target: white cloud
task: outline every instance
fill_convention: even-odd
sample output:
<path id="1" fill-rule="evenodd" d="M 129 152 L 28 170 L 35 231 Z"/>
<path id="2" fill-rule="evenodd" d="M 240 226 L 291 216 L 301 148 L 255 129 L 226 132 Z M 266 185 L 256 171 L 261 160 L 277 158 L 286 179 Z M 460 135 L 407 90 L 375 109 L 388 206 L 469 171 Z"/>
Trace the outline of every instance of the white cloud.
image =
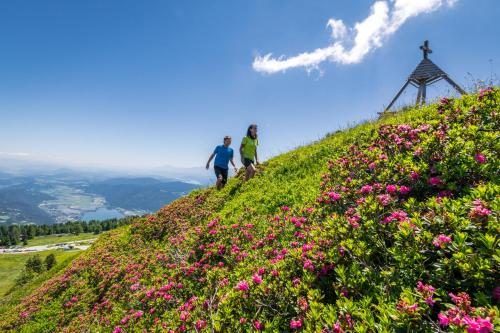
<path id="1" fill-rule="evenodd" d="M 253 68 L 258 72 L 270 74 L 285 71 L 292 68 L 304 67 L 308 70 L 317 68 L 322 62 L 327 61 L 342 64 L 352 64 L 361 62 L 366 55 L 378 48 L 409 19 L 416 16 L 432 12 L 443 6 L 453 6 L 457 0 L 384 0 L 373 3 L 370 13 L 363 21 L 355 23 L 353 28 L 347 27 L 343 21 L 338 19 L 330 19 L 326 24 L 331 30 L 332 44 L 326 47 L 317 49 L 311 52 L 306 52 L 288 58 L 283 56 L 276 58 L 270 53 L 263 56 L 258 56 L 254 59 Z M 346 45 L 351 45 L 349 49 Z"/>
<path id="2" fill-rule="evenodd" d="M 23 157 L 30 156 L 30 154 L 21 152 L 0 152 L 0 155 L 13 156 L 19 157 Z"/>
<path id="3" fill-rule="evenodd" d="M 327 27 L 330 27 L 332 30 L 332 38 L 337 39 L 344 38 L 347 34 L 348 30 L 342 20 L 330 19 L 329 19 L 327 23 Z"/>

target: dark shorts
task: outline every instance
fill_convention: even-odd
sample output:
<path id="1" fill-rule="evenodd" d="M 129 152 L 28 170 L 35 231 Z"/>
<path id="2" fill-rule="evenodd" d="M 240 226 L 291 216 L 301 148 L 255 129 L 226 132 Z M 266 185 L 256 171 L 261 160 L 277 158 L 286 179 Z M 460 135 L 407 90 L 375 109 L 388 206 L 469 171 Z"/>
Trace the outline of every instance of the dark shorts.
<path id="1" fill-rule="evenodd" d="M 218 166 L 214 166 L 214 169 L 216 177 L 219 178 L 219 176 L 222 176 L 222 181 L 224 185 L 227 181 L 228 177 L 228 169 L 225 169 Z"/>
<path id="2" fill-rule="evenodd" d="M 249 159 L 245 158 L 244 161 L 244 163 L 243 163 L 245 167 L 246 168 L 251 165 L 255 163 L 254 160 Z"/>

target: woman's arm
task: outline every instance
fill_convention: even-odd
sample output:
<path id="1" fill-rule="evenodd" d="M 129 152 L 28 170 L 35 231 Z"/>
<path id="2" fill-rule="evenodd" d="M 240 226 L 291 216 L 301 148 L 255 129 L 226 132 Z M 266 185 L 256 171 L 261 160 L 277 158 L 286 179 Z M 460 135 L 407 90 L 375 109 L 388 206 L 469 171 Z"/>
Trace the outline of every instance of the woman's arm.
<path id="1" fill-rule="evenodd" d="M 257 148 L 256 147 L 255 154 L 255 158 L 256 164 L 259 164 L 259 161 L 257 152 Z"/>
<path id="2" fill-rule="evenodd" d="M 215 156 L 215 153 L 212 153 L 209 158 L 206 165 L 206 169 L 209 169 L 210 167 L 210 163 Z"/>
<path id="3" fill-rule="evenodd" d="M 239 153 L 240 151 L 241 161 L 244 165 L 244 159 L 243 152 L 244 146 L 243 142 L 240 146 Z"/>

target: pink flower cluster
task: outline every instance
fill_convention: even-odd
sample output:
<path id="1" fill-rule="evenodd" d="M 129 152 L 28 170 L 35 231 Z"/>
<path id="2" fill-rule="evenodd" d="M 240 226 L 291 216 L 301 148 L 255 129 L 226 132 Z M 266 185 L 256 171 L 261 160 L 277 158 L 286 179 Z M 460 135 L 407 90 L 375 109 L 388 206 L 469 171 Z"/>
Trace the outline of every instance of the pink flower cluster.
<path id="1" fill-rule="evenodd" d="M 434 186 L 441 185 L 443 182 L 442 181 L 439 177 L 435 176 L 434 177 L 430 177 L 428 181 L 430 185 Z"/>
<path id="2" fill-rule="evenodd" d="M 385 224 L 387 224 L 394 221 L 404 222 L 408 222 L 409 220 L 407 213 L 401 210 L 393 212 L 392 213 L 383 219 L 380 223 Z"/>
<path id="3" fill-rule="evenodd" d="M 475 159 L 478 163 L 482 164 L 486 163 L 486 159 L 485 155 L 481 154 L 482 153 L 477 153 L 474 158 L 475 158 Z"/>
<path id="4" fill-rule="evenodd" d="M 207 323 L 207 321 L 205 320 L 200 320 L 202 319 L 198 320 L 195 324 L 196 329 L 199 330 L 200 330 L 206 327 Z"/>
<path id="5" fill-rule="evenodd" d="M 252 279 L 255 284 L 260 284 L 264 281 L 263 280 L 261 276 L 262 275 L 256 274 L 254 274 L 252 278 Z"/>
<path id="6" fill-rule="evenodd" d="M 419 307 L 417 303 L 412 304 L 408 304 L 406 301 L 402 300 L 401 300 L 396 304 L 396 308 L 399 312 L 411 315 L 412 314 L 416 312 L 419 308 Z"/>
<path id="7" fill-rule="evenodd" d="M 486 87 L 488 88 L 481 89 L 479 93 L 478 100 L 481 100 L 493 93 L 493 88 L 491 87 Z"/>
<path id="8" fill-rule="evenodd" d="M 392 197 L 390 195 L 386 194 L 380 194 L 382 195 L 378 195 L 377 198 L 380 204 L 383 204 L 381 205 L 385 206 L 389 205 L 392 201 Z"/>
<path id="9" fill-rule="evenodd" d="M 301 319 L 295 320 L 292 319 L 290 322 L 290 329 L 292 329 L 293 330 L 302 328 L 302 324 L 303 324 Z"/>
<path id="10" fill-rule="evenodd" d="M 341 199 L 341 195 L 338 193 L 334 192 L 330 192 L 326 194 L 328 195 L 328 197 L 333 201 L 337 201 Z"/>
<path id="11" fill-rule="evenodd" d="M 470 218 L 477 218 L 486 217 L 490 215 L 491 215 L 492 211 L 486 208 L 481 200 L 477 199 L 473 201 L 473 207 L 469 214 Z"/>
<path id="12" fill-rule="evenodd" d="M 449 105 L 450 103 L 450 99 L 446 97 L 442 97 L 440 101 L 440 104 L 443 105 Z"/>
<path id="13" fill-rule="evenodd" d="M 424 300 L 429 306 L 433 306 L 435 302 L 433 298 L 434 292 L 435 294 L 435 289 L 433 286 L 424 284 L 420 281 L 418 281 L 417 284 L 417 290 L 421 293 Z"/>
<path id="14" fill-rule="evenodd" d="M 243 281 L 238 282 L 236 286 L 236 289 L 240 291 L 247 291 L 249 290 L 249 286 L 248 282 L 243 280 Z"/>
<path id="15" fill-rule="evenodd" d="M 255 320 L 254 324 L 254 328 L 259 331 L 260 331 L 264 329 L 264 325 L 258 320 Z"/>
<path id="16" fill-rule="evenodd" d="M 452 238 L 443 234 L 441 234 L 435 238 L 432 243 L 433 243 L 434 246 L 440 248 L 444 248 L 445 244 L 452 242 Z"/>
<path id="17" fill-rule="evenodd" d="M 479 312 L 484 312 L 482 308 L 477 309 L 471 306 L 470 296 L 466 293 L 460 293 L 457 295 L 449 293 L 451 299 L 455 306 L 444 312 L 439 313 L 438 316 L 439 322 L 441 326 L 453 326 L 463 328 L 465 328 L 468 333 L 488 333 L 494 331 L 494 326 L 488 316 L 484 318 L 476 313 Z"/>

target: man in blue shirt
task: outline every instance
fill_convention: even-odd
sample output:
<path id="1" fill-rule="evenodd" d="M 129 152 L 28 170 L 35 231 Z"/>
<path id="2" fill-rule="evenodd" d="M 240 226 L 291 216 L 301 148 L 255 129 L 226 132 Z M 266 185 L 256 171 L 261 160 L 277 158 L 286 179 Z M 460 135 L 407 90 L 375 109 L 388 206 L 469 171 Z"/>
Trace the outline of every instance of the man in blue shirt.
<path id="1" fill-rule="evenodd" d="M 228 177 L 228 165 L 230 161 L 236 173 L 237 171 L 233 158 L 233 149 L 229 147 L 231 143 L 231 136 L 225 136 L 223 141 L 223 145 L 217 146 L 214 151 L 210 156 L 206 166 L 207 171 L 210 167 L 210 163 L 215 156 L 214 166 L 214 170 L 217 178 L 216 186 L 218 190 L 222 189 L 225 185 L 227 181 Z"/>

